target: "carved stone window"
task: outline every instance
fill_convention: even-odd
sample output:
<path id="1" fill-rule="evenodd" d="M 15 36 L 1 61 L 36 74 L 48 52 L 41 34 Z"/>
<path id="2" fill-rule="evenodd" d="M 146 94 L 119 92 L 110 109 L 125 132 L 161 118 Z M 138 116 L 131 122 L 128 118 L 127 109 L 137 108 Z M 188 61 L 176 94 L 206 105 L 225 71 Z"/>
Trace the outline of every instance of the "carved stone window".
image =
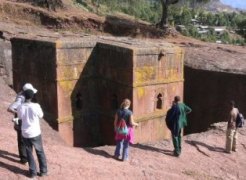
<path id="1" fill-rule="evenodd" d="M 156 109 L 162 109 L 163 107 L 163 97 L 161 93 L 160 92 L 157 96 L 156 107 Z"/>

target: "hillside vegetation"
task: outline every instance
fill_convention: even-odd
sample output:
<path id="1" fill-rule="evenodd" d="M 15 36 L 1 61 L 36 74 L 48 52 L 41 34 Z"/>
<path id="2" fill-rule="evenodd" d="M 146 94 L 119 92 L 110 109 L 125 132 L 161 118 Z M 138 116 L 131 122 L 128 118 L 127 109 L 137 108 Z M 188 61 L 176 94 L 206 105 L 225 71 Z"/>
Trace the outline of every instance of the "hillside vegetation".
<path id="1" fill-rule="evenodd" d="M 60 31 L 67 30 L 75 32 L 82 32 L 93 34 L 110 34 L 118 36 L 145 37 L 156 38 L 160 38 L 168 35 L 177 36 L 178 34 L 175 29 L 179 30 L 183 35 L 188 36 L 205 41 L 214 42 L 219 41 L 223 43 L 230 44 L 245 45 L 246 23 L 246 16 L 245 12 L 238 12 L 236 11 L 231 13 L 221 12 L 212 13 L 201 8 L 193 8 L 188 4 L 182 4 L 183 0 L 178 4 L 169 6 L 169 28 L 164 30 L 156 27 L 161 18 L 161 6 L 159 0 L 140 0 L 136 1 L 130 0 L 57 0 L 53 1 L 49 0 L 41 0 L 37 1 L 31 0 L 5 0 L 0 3 L 0 19 L 6 22 L 13 20 L 19 24 L 41 25 L 54 30 Z M 219 34 L 215 31 L 215 27 L 223 27 L 223 33 Z M 202 28 L 206 26 L 208 27 L 205 31 Z M 199 23 L 194 25 L 194 20 Z M 206 5 L 203 3 L 201 7 Z M 183 28 L 178 27 L 183 26 Z"/>
<path id="2" fill-rule="evenodd" d="M 194 180 L 214 180 L 233 179 L 244 180 L 246 175 L 245 167 L 246 165 L 246 158 L 245 154 L 246 148 L 246 129 L 242 128 L 239 132 L 238 151 L 231 154 L 223 153 L 224 147 L 226 123 L 216 124 L 210 131 L 198 134 L 195 134 L 184 137 L 183 141 L 182 154 L 179 158 L 173 156 L 173 149 L 171 141 L 166 141 L 154 142 L 147 144 L 136 144 L 131 147 L 130 152 L 130 157 L 129 161 L 124 162 L 116 160 L 113 157 L 115 146 L 105 146 L 94 148 L 75 148 L 67 146 L 61 139 L 56 131 L 51 129 L 45 121 L 41 120 L 42 136 L 44 148 L 46 154 L 49 174 L 47 177 L 38 178 L 36 179 L 53 180 L 98 179 L 102 180 L 115 179 L 126 179 L 133 180 L 138 179 L 177 180 L 181 179 Z M 9 104 L 14 100 L 15 92 L 6 85 L 0 76 L 0 90 L 1 88 L 0 98 L 1 102 L 0 107 L 1 118 L 0 125 L 1 136 L 0 141 L 1 146 L 0 151 L 0 170 L 1 180 L 26 180 L 28 173 L 28 166 L 23 165 L 18 162 L 17 149 L 16 134 L 11 121 L 12 115 L 6 111 Z"/>
<path id="3" fill-rule="evenodd" d="M 188 135 L 183 138 L 182 155 L 178 158 L 173 156 L 173 149 L 172 142 L 168 140 L 143 144 L 136 144 L 131 147 L 130 152 L 130 159 L 126 162 L 116 161 L 113 157 L 115 146 L 103 146 L 95 148 L 78 148 L 70 147 L 63 142 L 58 133 L 51 128 L 46 121 L 41 120 L 43 143 L 48 162 L 49 176 L 38 179 L 58 180 L 91 179 L 134 179 L 165 179 L 212 180 L 235 179 L 244 180 L 246 175 L 245 166 L 246 168 L 246 127 L 239 129 L 238 151 L 231 154 L 224 153 L 226 127 L 226 123 L 220 123 L 212 126 L 210 130 L 206 132 Z M 171 35 L 164 31 L 155 27 L 155 21 L 149 22 L 143 21 L 139 18 L 122 13 L 110 11 L 107 6 L 102 4 L 98 7 L 95 1 L 80 1 L 84 3 L 68 0 L 56 1 L 62 3 L 57 5 L 51 0 L 2 0 L 0 3 L 0 41 L 10 45 L 10 38 L 15 37 L 27 37 L 31 38 L 44 37 L 79 37 L 84 35 L 84 33 L 90 34 L 114 36 L 128 36 L 136 38 L 155 38 L 161 41 L 170 42 L 178 45 L 185 49 L 185 66 L 204 69 L 208 71 L 213 70 L 225 71 L 231 73 L 236 71 L 245 74 L 245 47 L 236 46 L 203 42 L 189 37 L 185 37 L 172 30 Z M 0 75 L 0 112 L 1 116 L 0 127 L 1 134 L 0 141 L 1 146 L 0 151 L 0 170 L 1 180 L 7 180 L 11 179 L 27 180 L 28 167 L 19 163 L 16 137 L 16 133 L 13 128 L 12 115 L 5 110 L 15 98 L 16 94 Z M 39 4 L 36 2 L 42 2 L 45 4 Z"/>
<path id="4" fill-rule="evenodd" d="M 205 41 L 216 42 L 216 40 L 220 40 L 224 43 L 245 45 L 245 41 L 246 33 L 246 12 L 241 12 L 231 8 L 231 11 L 224 11 L 223 7 L 228 7 L 226 6 L 218 6 L 219 2 L 217 1 L 203 1 L 203 3 L 194 2 L 188 1 L 180 1 L 180 3 L 170 6 L 168 12 L 169 20 L 169 24 L 175 27 L 178 25 L 182 25 L 186 28 L 180 32 L 186 36 L 190 36 Z M 158 24 L 161 18 L 161 12 L 162 12 L 160 0 L 140 0 L 136 1 L 126 0 L 86 0 L 88 1 L 80 0 L 76 0 L 76 3 L 81 7 L 97 14 L 102 15 L 122 13 L 130 15 L 138 19 L 146 21 L 154 25 Z M 205 33 L 201 33 L 198 26 L 194 26 L 192 20 L 196 20 L 200 26 L 209 26 Z M 214 26 L 225 27 L 224 33 L 218 37 L 214 29 Z M 217 8 L 221 8 L 220 11 L 214 11 L 214 7 L 209 11 L 209 4 L 215 5 L 217 3 Z M 203 9 L 206 7 L 207 10 Z"/>

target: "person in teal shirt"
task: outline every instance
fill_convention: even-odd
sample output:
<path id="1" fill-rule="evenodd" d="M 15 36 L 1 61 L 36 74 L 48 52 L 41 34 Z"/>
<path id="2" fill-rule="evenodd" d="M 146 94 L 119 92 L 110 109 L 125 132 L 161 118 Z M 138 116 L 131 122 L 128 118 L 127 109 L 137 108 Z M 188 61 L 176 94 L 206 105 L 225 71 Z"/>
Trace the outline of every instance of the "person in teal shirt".
<path id="1" fill-rule="evenodd" d="M 174 148 L 174 155 L 178 157 L 181 153 L 181 149 L 182 135 L 181 133 L 183 128 L 186 126 L 187 126 L 187 119 L 186 115 L 192 111 L 192 109 L 185 104 L 181 102 L 180 101 L 180 96 L 176 96 L 174 97 L 174 101 L 173 103 L 178 106 L 179 110 L 178 125 L 178 133 L 172 133 L 172 137 Z"/>

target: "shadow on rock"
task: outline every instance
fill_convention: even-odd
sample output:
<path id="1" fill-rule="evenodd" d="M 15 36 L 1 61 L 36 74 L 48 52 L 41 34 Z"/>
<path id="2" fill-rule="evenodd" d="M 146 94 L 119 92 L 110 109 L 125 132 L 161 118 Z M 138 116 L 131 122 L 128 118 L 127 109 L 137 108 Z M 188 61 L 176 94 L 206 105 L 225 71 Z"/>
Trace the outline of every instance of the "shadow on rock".
<path id="1" fill-rule="evenodd" d="M 97 155 L 104 156 L 102 157 L 109 158 L 113 158 L 113 156 L 107 152 L 103 150 L 96 149 L 90 148 L 84 148 L 84 150 L 92 154 Z"/>
<path id="2" fill-rule="evenodd" d="M 19 158 L 19 156 L 17 155 L 4 150 L 0 150 L 0 157 L 8 160 L 14 162 L 18 162 L 16 163 L 20 162 L 16 159 L 14 158 Z"/>
<path id="3" fill-rule="evenodd" d="M 197 146 L 202 146 L 207 148 L 208 150 L 218 152 L 223 152 L 226 150 L 224 148 L 211 146 L 202 142 L 191 140 L 185 140 L 186 143 L 191 145 L 197 148 L 199 147 Z"/>
<path id="4" fill-rule="evenodd" d="M 28 174 L 28 171 L 12 165 L 10 165 L 0 161 L 0 167 L 4 168 L 14 173 L 15 174 L 21 174 L 25 176 L 29 175 Z"/>
<path id="5" fill-rule="evenodd" d="M 173 155 L 173 151 L 161 149 L 154 147 L 146 145 L 140 144 L 135 144 L 130 146 L 134 147 L 132 148 L 137 148 L 145 150 L 157 152 L 162 153 L 166 155 L 174 156 Z"/>

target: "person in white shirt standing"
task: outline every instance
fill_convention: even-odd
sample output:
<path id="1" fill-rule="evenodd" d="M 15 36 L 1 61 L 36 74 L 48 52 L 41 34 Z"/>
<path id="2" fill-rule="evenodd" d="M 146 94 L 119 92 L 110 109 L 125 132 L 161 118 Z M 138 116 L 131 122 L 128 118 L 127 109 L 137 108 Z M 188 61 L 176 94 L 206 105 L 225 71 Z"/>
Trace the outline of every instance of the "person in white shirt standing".
<path id="1" fill-rule="evenodd" d="M 32 90 L 34 93 L 35 94 L 37 93 L 37 89 L 34 88 L 31 83 L 27 83 L 23 86 L 23 90 L 18 93 L 14 102 L 8 107 L 7 111 L 12 113 L 15 117 L 14 119 L 13 117 L 14 127 L 15 131 L 16 129 L 17 134 L 18 152 L 19 150 L 20 163 L 25 164 L 27 163 L 27 157 L 26 150 L 21 133 L 21 128 L 22 120 L 17 118 L 17 109 L 21 104 L 25 102 L 24 91 L 28 89 Z"/>
<path id="2" fill-rule="evenodd" d="M 22 105 L 18 107 L 17 112 L 19 118 L 22 119 L 22 124 L 21 129 L 23 138 L 26 148 L 28 164 L 29 164 L 29 169 L 30 177 L 34 177 L 38 175 L 41 176 L 47 175 L 47 165 L 46 158 L 43 147 L 42 142 L 40 123 L 40 120 L 43 116 L 43 112 L 39 104 L 37 103 L 33 103 L 32 100 L 34 93 L 32 90 L 26 90 L 25 92 L 24 90 L 25 101 Z M 37 172 L 36 164 L 33 156 L 32 149 L 34 146 L 34 150 L 35 149 L 39 164 L 40 172 Z"/>
<path id="3" fill-rule="evenodd" d="M 238 135 L 237 134 L 236 119 L 239 112 L 238 108 L 235 107 L 235 103 L 236 102 L 232 101 L 230 103 L 231 108 L 230 112 L 230 116 L 228 122 L 226 136 L 226 147 L 225 151 L 228 153 L 231 153 L 231 151 L 237 151 L 237 149 L 236 148 Z"/>

